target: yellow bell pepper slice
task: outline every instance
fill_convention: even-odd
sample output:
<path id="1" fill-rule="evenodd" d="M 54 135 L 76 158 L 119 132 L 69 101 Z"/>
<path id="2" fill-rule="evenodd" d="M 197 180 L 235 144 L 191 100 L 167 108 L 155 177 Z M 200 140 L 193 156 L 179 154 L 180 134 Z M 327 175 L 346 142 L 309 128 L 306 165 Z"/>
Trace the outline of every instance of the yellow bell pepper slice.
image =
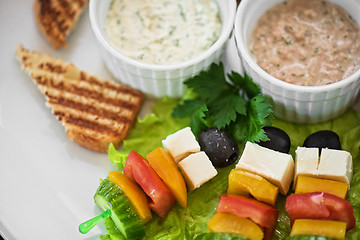
<path id="1" fill-rule="evenodd" d="M 115 184 L 120 187 L 133 205 L 140 217 L 143 223 L 145 223 L 149 222 L 152 218 L 152 214 L 150 208 L 148 204 L 148 200 L 145 194 L 139 186 L 134 182 L 122 173 L 119 171 L 113 171 L 109 173 L 109 180 L 114 184 Z"/>
<path id="2" fill-rule="evenodd" d="M 231 233 L 240 235 L 248 238 L 252 240 L 261 240 L 264 238 L 264 234 L 261 228 L 257 224 L 246 218 L 239 217 L 231 213 L 227 213 L 217 212 L 209 221 L 207 224 L 210 232 L 216 232 Z"/>
<path id="3" fill-rule="evenodd" d="M 313 192 L 324 192 L 332 194 L 342 198 L 345 199 L 346 194 L 348 189 L 348 184 L 345 183 L 332 180 L 316 178 L 314 177 L 305 176 L 300 175 L 298 178 L 297 183 L 295 189 L 295 194 L 299 194 Z"/>
<path id="4" fill-rule="evenodd" d="M 230 171 L 228 182 L 229 184 L 227 192 L 228 194 L 232 194 L 246 196 L 250 194 L 259 201 L 267 203 L 271 205 L 275 204 L 278 194 L 278 187 L 277 187 L 261 176 L 241 169 L 234 169 Z"/>
<path id="5" fill-rule="evenodd" d="M 186 208 L 187 206 L 187 190 L 185 181 L 183 176 L 179 170 L 175 162 L 169 154 L 162 148 L 158 147 L 148 154 L 147 153 L 146 157 L 148 161 L 151 166 L 159 176 L 170 189 L 181 207 Z"/>
<path id="6" fill-rule="evenodd" d="M 335 238 L 342 240 L 345 238 L 346 228 L 346 224 L 345 222 L 335 221 L 323 220 L 303 219 L 298 219 L 294 221 L 290 235 L 291 236 L 299 235 L 304 234 L 308 234 L 324 236 Z"/>

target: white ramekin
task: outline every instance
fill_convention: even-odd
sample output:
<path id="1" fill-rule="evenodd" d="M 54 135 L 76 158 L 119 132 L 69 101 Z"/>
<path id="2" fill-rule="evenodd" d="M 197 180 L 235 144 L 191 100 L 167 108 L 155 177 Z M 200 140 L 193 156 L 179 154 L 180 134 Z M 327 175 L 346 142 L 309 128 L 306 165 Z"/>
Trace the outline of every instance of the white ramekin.
<path id="1" fill-rule="evenodd" d="M 153 96 L 158 97 L 166 96 L 175 97 L 181 97 L 185 91 L 185 87 L 183 81 L 198 74 L 200 72 L 207 69 L 211 64 L 220 62 L 222 54 L 232 30 L 236 11 L 236 0 L 217 0 L 220 12 L 222 23 L 222 29 L 219 39 L 206 51 L 197 57 L 183 63 L 168 65 L 161 65 L 149 64 L 134 60 L 119 53 L 108 41 L 105 35 L 103 27 L 106 16 L 111 0 L 91 0 L 89 7 L 89 14 L 91 26 L 100 46 L 103 58 L 105 63 L 116 79 L 122 82 Z"/>
<path id="2" fill-rule="evenodd" d="M 337 117 L 346 111 L 355 101 L 360 89 L 360 70 L 349 77 L 345 79 L 335 83 L 323 86 L 300 86 L 288 83 L 275 78 L 260 68 L 255 61 L 250 55 L 247 45 L 249 36 L 253 28 L 257 21 L 266 10 L 284 0 L 242 0 L 237 10 L 234 26 L 234 32 L 238 53 L 241 59 L 244 70 L 253 80 L 259 84 L 262 90 L 263 94 L 270 96 L 272 98 L 274 107 L 274 115 L 278 118 L 293 122 L 302 123 L 315 123 L 325 121 Z M 360 0 L 328 0 L 337 4 L 344 8 L 359 24 L 360 22 Z"/>

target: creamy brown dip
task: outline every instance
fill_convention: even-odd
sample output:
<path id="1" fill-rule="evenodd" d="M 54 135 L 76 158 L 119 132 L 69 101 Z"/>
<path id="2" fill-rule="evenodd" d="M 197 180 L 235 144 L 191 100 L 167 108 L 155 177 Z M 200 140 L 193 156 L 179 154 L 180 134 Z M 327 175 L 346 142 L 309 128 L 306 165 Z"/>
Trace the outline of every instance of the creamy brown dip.
<path id="1" fill-rule="evenodd" d="M 360 35 L 359 26 L 354 20 L 343 8 L 330 2 L 318 0 L 289 0 L 276 5 L 267 11 L 258 21 L 249 40 L 249 47 L 252 55 L 259 66 L 273 76 L 284 81 L 294 84 L 308 86 L 314 86 L 330 84 L 341 80 L 351 75 L 360 68 Z"/>

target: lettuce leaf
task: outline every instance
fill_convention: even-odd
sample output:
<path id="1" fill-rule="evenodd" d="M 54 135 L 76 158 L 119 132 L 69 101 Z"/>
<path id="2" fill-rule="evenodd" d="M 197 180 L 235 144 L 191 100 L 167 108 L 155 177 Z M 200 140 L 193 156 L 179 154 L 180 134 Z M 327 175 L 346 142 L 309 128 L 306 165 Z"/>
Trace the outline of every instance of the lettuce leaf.
<path id="1" fill-rule="evenodd" d="M 193 191 L 188 194 L 188 206 L 186 210 L 176 203 L 174 207 L 166 218 L 161 218 L 153 214 L 153 220 L 146 225 L 146 235 L 144 239 L 168 240 L 173 239 L 194 239 L 202 234 L 208 232 L 207 223 L 214 214 L 221 195 L 225 193 L 228 185 L 227 181 L 229 172 L 234 166 L 234 164 L 223 169 L 219 169 L 218 175 L 198 189 Z M 319 130 L 332 130 L 339 134 L 343 149 L 349 151 L 353 155 L 354 171 L 354 175 L 350 189 L 347 195 L 347 200 L 353 205 L 356 222 L 356 228 L 346 234 L 346 238 L 351 240 L 360 239 L 360 121 L 360 113 L 350 110 L 340 117 L 331 121 L 317 124 L 295 124 L 276 119 L 272 119 L 272 125 L 280 128 L 286 131 L 290 137 L 292 143 L 290 153 L 294 156 L 296 147 L 302 145 L 304 140 L 309 134 Z M 172 109 L 178 104 L 178 100 L 164 98 L 153 105 L 153 113 L 148 115 L 142 120 L 138 119 L 129 137 L 124 143 L 123 147 L 120 152 L 115 149 L 109 149 L 109 158 L 121 171 L 127 155 L 132 149 L 144 156 L 158 146 L 162 146 L 161 141 L 169 134 L 190 125 L 190 118 L 179 119 L 171 116 Z M 289 218 L 285 210 L 285 204 L 286 196 L 280 195 L 279 196 L 275 207 L 279 209 L 280 213 L 274 239 L 285 239 L 289 236 L 290 230 Z M 105 224 L 108 231 L 107 235 L 102 236 L 102 239 L 123 239 L 110 219 L 106 219 Z M 244 146 L 240 145 L 240 153 Z"/>
<path id="2" fill-rule="evenodd" d="M 176 119 L 171 116 L 172 110 L 179 101 L 175 99 L 165 98 L 160 100 L 153 105 L 153 113 L 149 114 L 142 120 L 138 119 L 129 136 L 126 141 L 124 141 L 122 152 L 130 152 L 130 150 L 133 150 L 144 156 L 151 151 L 157 147 L 162 145 L 161 141 L 167 136 L 189 125 L 189 120 L 185 118 L 186 119 Z"/>

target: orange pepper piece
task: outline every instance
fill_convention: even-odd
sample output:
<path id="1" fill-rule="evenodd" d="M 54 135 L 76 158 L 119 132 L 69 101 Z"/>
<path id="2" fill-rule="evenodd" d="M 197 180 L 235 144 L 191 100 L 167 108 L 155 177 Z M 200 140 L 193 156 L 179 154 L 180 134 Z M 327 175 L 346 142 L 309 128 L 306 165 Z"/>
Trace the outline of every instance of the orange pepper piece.
<path id="1" fill-rule="evenodd" d="M 332 180 L 316 178 L 314 177 L 305 176 L 300 175 L 298 178 L 297 183 L 295 189 L 295 194 L 298 194 L 314 192 L 324 192 L 332 194 L 342 198 L 345 199 L 346 194 L 348 189 L 348 184 L 345 183 Z"/>
<path id="2" fill-rule="evenodd" d="M 187 206 L 187 190 L 186 186 L 185 181 L 175 162 L 169 154 L 162 148 L 158 147 L 151 152 L 146 155 L 146 157 L 150 165 L 155 171 L 158 175 L 170 189 L 181 207 L 186 208 Z"/>
<path id="3" fill-rule="evenodd" d="M 298 219 L 294 221 L 290 235 L 291 236 L 306 234 L 317 235 L 330 237 L 338 239 L 343 239 L 345 238 L 346 228 L 346 223 L 344 222 L 336 221 L 322 220 L 302 219 Z"/>
<path id="4" fill-rule="evenodd" d="M 207 224 L 210 232 L 216 232 L 231 233 L 240 235 L 248 238 L 252 240 L 262 240 L 264 236 L 262 229 L 257 224 L 246 218 L 239 217 L 230 213 L 226 213 L 218 212 L 213 216 Z"/>
<path id="5" fill-rule="evenodd" d="M 261 176 L 241 169 L 232 169 L 229 175 L 229 181 L 228 179 L 229 184 L 227 192 L 228 194 L 232 194 L 246 196 L 250 193 L 253 197 L 259 201 L 267 203 L 271 205 L 275 204 L 278 194 L 278 187 L 277 187 Z"/>
<path id="6" fill-rule="evenodd" d="M 144 224 L 145 223 L 149 222 L 152 218 L 152 216 L 150 208 L 148 204 L 148 200 L 145 194 L 138 185 L 122 173 L 119 171 L 113 171 L 109 173 L 109 180 L 114 184 L 115 184 L 120 187 L 133 205 L 134 206 Z"/>

